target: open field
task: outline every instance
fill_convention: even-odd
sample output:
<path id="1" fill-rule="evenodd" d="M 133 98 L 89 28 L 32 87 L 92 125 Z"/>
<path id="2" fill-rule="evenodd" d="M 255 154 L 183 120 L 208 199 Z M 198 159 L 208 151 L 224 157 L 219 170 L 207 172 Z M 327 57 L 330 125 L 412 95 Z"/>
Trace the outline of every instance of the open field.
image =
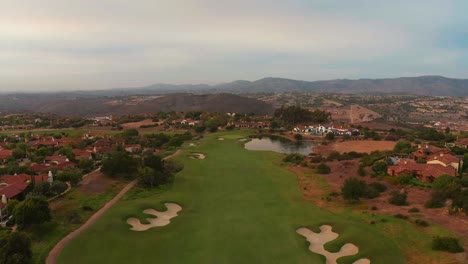
<path id="1" fill-rule="evenodd" d="M 295 175 L 285 170 L 276 161 L 280 155 L 270 152 L 257 152 L 244 150 L 242 142 L 236 141 L 246 135 L 222 134 L 218 133 L 210 135 L 174 159 L 184 163 L 185 169 L 176 176 L 175 182 L 169 191 L 142 198 L 121 200 L 90 228 L 75 239 L 67 246 L 59 257 L 59 263 L 213 263 L 315 263 L 323 262 L 324 258 L 309 251 L 307 241 L 295 232 L 298 228 L 305 227 L 315 231 L 320 225 L 329 224 L 341 235 L 331 244 L 326 246 L 339 248 L 346 243 L 352 243 L 359 247 L 359 254 L 339 259 L 338 263 L 351 263 L 360 258 L 369 258 L 374 263 L 404 263 L 404 255 L 397 243 L 378 229 L 357 217 L 329 212 L 316 207 L 302 197 Z M 170 225 L 153 228 L 143 232 L 134 232 L 126 222 L 129 217 L 136 217 L 141 220 L 147 217 L 142 211 L 148 208 L 153 208 L 158 211 L 164 211 L 166 202 L 176 203 L 183 208 L 177 217 L 173 218 Z M 192 159 L 186 154 L 193 150 L 207 154 L 205 160 Z M 223 136 L 224 141 L 216 140 Z"/>
<path id="2" fill-rule="evenodd" d="M 337 151 L 341 153 L 354 151 L 360 153 L 370 153 L 377 150 L 383 151 L 388 150 L 393 150 L 396 143 L 395 141 L 383 141 L 365 140 L 360 141 L 352 141 L 334 142 L 327 145 L 319 145 L 314 148 L 314 152 L 323 156 L 328 156 L 332 151 Z"/>

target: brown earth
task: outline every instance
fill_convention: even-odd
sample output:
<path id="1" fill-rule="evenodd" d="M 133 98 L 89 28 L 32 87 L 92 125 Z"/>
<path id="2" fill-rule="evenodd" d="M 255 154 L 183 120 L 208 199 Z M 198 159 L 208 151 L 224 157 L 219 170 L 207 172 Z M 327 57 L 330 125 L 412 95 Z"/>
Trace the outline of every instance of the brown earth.
<path id="1" fill-rule="evenodd" d="M 287 168 L 297 175 L 299 186 L 303 194 L 304 198 L 323 208 L 333 210 L 343 206 L 345 202 L 341 199 L 337 200 L 335 199 L 325 202 L 326 196 L 334 192 L 339 194 L 346 179 L 351 177 L 362 179 L 368 183 L 375 182 L 379 182 L 387 186 L 387 191 L 383 192 L 380 197 L 372 199 L 361 199 L 367 208 L 377 207 L 376 213 L 391 215 L 399 214 L 408 215 L 412 215 L 407 211 L 411 208 L 417 208 L 421 211 L 413 214 L 414 216 L 437 224 L 453 232 L 463 239 L 461 240 L 463 248 L 468 251 L 468 216 L 463 214 L 455 215 L 448 215 L 448 207 L 432 209 L 425 208 L 424 204 L 430 198 L 431 190 L 426 188 L 410 186 L 404 188 L 408 195 L 407 199 L 410 205 L 406 206 L 399 206 L 393 205 L 388 202 L 393 191 L 401 191 L 403 187 L 393 185 L 369 176 L 362 177 L 358 175 L 357 171 L 360 163 L 359 159 L 345 161 L 333 161 L 325 163 L 331 168 L 331 173 L 326 175 L 315 174 L 314 170 L 306 167 L 294 166 Z M 466 261 L 466 254 L 462 254 L 452 255 L 461 260 Z M 415 259 L 408 263 L 423 263 Z M 370 168 L 366 168 L 368 176 L 370 174 Z M 311 168 L 318 164 L 310 164 Z M 449 261 L 446 263 L 455 263 Z M 431 263 L 426 261 L 425 263 Z"/>
<path id="2" fill-rule="evenodd" d="M 99 169 L 96 170 L 86 175 L 80 183 L 79 187 L 77 189 L 78 192 L 81 192 L 87 194 L 96 194 L 103 193 L 108 187 L 117 182 L 117 180 L 116 180 L 104 175 Z"/>
<path id="3" fill-rule="evenodd" d="M 143 125 L 147 126 L 148 125 L 153 125 L 158 123 L 152 121 L 152 119 L 146 119 L 138 122 L 134 122 L 121 124 L 121 126 L 125 129 L 137 129 L 141 127 Z"/>
<path id="4" fill-rule="evenodd" d="M 319 145 L 314 148 L 314 152 L 323 156 L 328 156 L 332 152 L 337 151 L 341 153 L 354 151 L 360 153 L 370 153 L 377 150 L 383 151 L 388 150 L 393 150 L 396 143 L 395 141 L 385 141 L 363 140 L 352 140 L 350 141 L 334 142 L 327 145 Z"/>

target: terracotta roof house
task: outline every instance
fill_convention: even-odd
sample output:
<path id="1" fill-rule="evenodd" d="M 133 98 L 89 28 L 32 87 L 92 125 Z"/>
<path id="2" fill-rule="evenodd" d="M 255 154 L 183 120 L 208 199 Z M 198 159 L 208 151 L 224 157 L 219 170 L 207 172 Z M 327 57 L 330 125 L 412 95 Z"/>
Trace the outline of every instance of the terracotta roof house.
<path id="1" fill-rule="evenodd" d="M 449 153 L 444 153 L 440 152 L 439 154 L 434 154 L 427 157 L 427 164 L 439 164 L 445 167 L 449 166 L 453 167 L 456 171 L 459 171 L 460 163 L 460 159 L 457 157 Z"/>
<path id="2" fill-rule="evenodd" d="M 417 150 L 413 152 L 412 153 L 413 156 L 415 160 L 422 159 L 427 159 L 428 156 L 441 153 L 447 153 L 450 151 L 449 150 L 441 148 L 436 147 L 431 145 L 419 145 Z"/>
<path id="3" fill-rule="evenodd" d="M 9 157 L 13 154 L 13 150 L 5 149 L 0 148 L 0 160 L 4 161 L 8 159 L 8 157 Z"/>
<path id="4" fill-rule="evenodd" d="M 413 162 L 405 161 L 401 161 L 396 164 L 391 166 L 388 166 L 387 171 L 389 175 L 398 177 L 404 174 L 407 174 L 415 176 L 418 179 L 424 182 L 432 182 L 436 178 L 443 174 L 446 174 L 452 176 L 457 176 L 457 171 L 453 167 L 449 166 L 444 166 L 440 164 L 422 164 Z"/>
<path id="5" fill-rule="evenodd" d="M 21 195 L 27 187 L 32 176 L 25 174 L 21 174 L 19 175 L 6 175 L 0 176 L 0 197 L 4 196 L 7 200 L 14 198 L 20 197 Z M 0 220 L 7 216 L 4 210 L 7 204 L 0 201 Z"/>
<path id="6" fill-rule="evenodd" d="M 462 139 L 458 139 L 455 143 L 456 146 L 465 147 L 463 148 L 468 148 L 468 138 L 460 138 Z"/>
<path id="7" fill-rule="evenodd" d="M 72 150 L 75 155 L 75 159 L 79 161 L 79 160 L 84 159 L 91 159 L 92 155 L 91 152 L 84 150 L 76 149 L 74 149 Z"/>

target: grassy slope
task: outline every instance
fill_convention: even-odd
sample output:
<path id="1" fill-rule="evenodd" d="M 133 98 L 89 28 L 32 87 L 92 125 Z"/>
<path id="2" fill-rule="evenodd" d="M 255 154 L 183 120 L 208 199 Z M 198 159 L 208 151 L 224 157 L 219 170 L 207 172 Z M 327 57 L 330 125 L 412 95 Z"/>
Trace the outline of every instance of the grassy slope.
<path id="1" fill-rule="evenodd" d="M 368 257 L 375 263 L 404 263 L 404 256 L 394 241 L 390 239 L 370 225 L 355 217 L 331 213 L 317 208 L 303 199 L 294 174 L 286 171 L 273 162 L 279 158 L 277 154 L 269 152 L 256 152 L 244 150 L 242 144 L 227 137 L 225 141 L 213 140 L 218 134 L 202 141 L 198 147 L 191 148 L 176 158 L 184 161 L 185 169 L 176 176 L 175 184 L 171 190 L 148 198 L 120 201 L 92 227 L 66 247 L 59 258 L 60 263 L 144 263 L 155 262 L 178 263 L 281 263 L 322 263 L 324 258 L 307 250 L 308 244 L 304 238 L 295 233 L 296 229 L 303 226 L 315 228 L 322 224 L 331 224 L 340 235 L 337 243 L 352 242 L 362 249 L 358 256 L 347 258 L 349 264 L 360 257 Z M 132 216 L 143 218 L 142 210 L 149 208 L 163 209 L 162 203 L 167 201 L 175 202 L 182 205 L 183 209 L 170 225 L 141 232 L 130 231 L 125 219 Z M 207 154 L 206 160 L 188 159 L 189 151 L 198 151 Z"/>

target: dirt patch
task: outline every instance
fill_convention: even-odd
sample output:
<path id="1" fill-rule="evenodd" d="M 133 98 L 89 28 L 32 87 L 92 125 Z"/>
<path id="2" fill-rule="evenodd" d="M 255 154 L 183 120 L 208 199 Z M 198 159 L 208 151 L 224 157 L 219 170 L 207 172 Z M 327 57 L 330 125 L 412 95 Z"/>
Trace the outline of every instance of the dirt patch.
<path id="1" fill-rule="evenodd" d="M 158 123 L 152 121 L 152 119 L 146 119 L 138 122 L 134 122 L 121 124 L 121 126 L 125 129 L 135 129 L 139 128 L 144 125 L 145 126 L 154 125 Z"/>
<path id="2" fill-rule="evenodd" d="M 150 224 L 142 224 L 140 220 L 136 218 L 128 218 L 127 223 L 132 226 L 131 230 L 136 231 L 145 231 L 153 227 L 165 226 L 169 224 L 171 219 L 178 216 L 178 212 L 182 210 L 182 207 L 176 204 L 172 203 L 165 203 L 166 208 L 167 206 L 167 211 L 163 212 L 160 212 L 153 209 L 147 209 L 143 211 L 146 214 L 154 215 L 157 218 L 145 218 Z"/>
<path id="3" fill-rule="evenodd" d="M 360 140 L 356 140 L 352 141 L 334 142 L 327 145 L 321 145 L 314 147 L 313 152 L 319 154 L 323 156 L 328 156 L 332 152 L 337 151 L 341 153 L 354 151 L 361 153 L 371 153 L 372 151 L 381 150 L 379 151 L 393 150 L 394 146 L 396 145 L 396 141 L 388 141 Z"/>
<path id="4" fill-rule="evenodd" d="M 381 117 L 381 115 L 371 110 L 366 108 L 359 105 L 352 105 L 350 108 L 350 119 L 351 123 L 355 123 L 366 122 L 371 121 L 377 118 Z"/>
<path id="5" fill-rule="evenodd" d="M 345 256 L 349 256 L 356 255 L 359 251 L 358 247 L 353 244 L 349 243 L 343 245 L 339 251 L 333 253 L 325 250 L 324 245 L 325 244 L 336 239 L 338 236 L 338 234 L 332 231 L 332 227 L 328 225 L 323 225 L 319 227 L 321 231 L 320 233 L 316 233 L 306 228 L 299 228 L 296 232 L 306 238 L 308 242 L 310 242 L 309 250 L 315 253 L 325 256 L 327 264 L 336 264 L 338 258 Z M 352 264 L 369 264 L 371 260 L 367 259 L 359 259 Z"/>
<path id="6" fill-rule="evenodd" d="M 117 182 L 116 180 L 109 177 L 105 175 L 99 170 L 96 170 L 86 175 L 81 182 L 79 187 L 76 191 L 81 192 L 87 194 L 96 194 L 105 192 L 106 189 L 113 184 Z"/>

